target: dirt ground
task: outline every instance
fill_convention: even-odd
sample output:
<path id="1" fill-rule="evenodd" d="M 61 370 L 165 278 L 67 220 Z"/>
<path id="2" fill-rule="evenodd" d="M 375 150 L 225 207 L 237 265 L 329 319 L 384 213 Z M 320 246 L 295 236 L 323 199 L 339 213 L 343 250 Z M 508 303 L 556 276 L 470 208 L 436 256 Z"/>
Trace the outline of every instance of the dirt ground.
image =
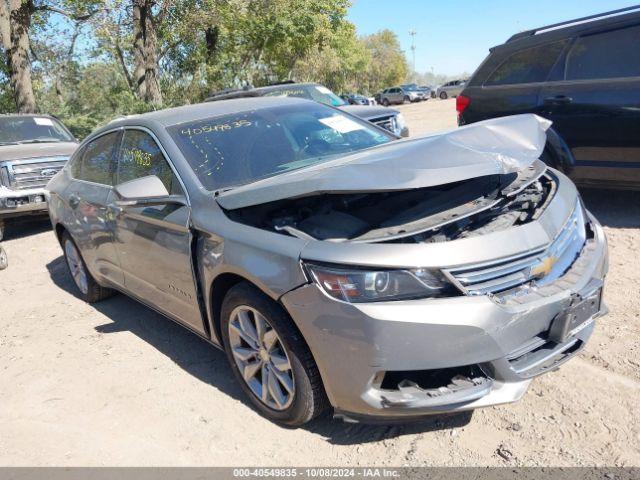
<path id="1" fill-rule="evenodd" d="M 284 429 L 262 418 L 246 403 L 228 368 L 223 354 L 172 322 L 121 295 L 91 307 L 77 299 L 58 245 L 46 221 L 10 226 L 5 243 L 11 266 L 0 274 L 0 465 L 78 465 L 337 466 L 470 465 L 569 466 L 573 465 L 640 466 L 640 229 L 640 194 L 584 190 L 585 202 L 603 223 L 609 240 L 611 263 L 605 298 L 612 312 L 598 322 L 595 334 L 583 353 L 557 371 L 537 379 L 521 402 L 464 415 L 399 426 L 350 425 L 325 416 L 300 429 Z M 454 101 L 434 101 L 401 107 L 414 134 L 455 126 Z"/>

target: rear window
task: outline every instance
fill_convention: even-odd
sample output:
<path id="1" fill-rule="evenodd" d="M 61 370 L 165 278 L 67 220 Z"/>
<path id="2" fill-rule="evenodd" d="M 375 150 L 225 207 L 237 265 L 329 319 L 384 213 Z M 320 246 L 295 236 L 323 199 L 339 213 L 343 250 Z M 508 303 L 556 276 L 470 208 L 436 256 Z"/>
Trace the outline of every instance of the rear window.
<path id="1" fill-rule="evenodd" d="M 631 27 L 578 38 L 571 49 L 567 58 L 566 75 L 567 80 L 601 79 L 640 76 L 640 26 Z"/>
<path id="2" fill-rule="evenodd" d="M 542 82 L 546 80 L 551 69 L 567 43 L 567 39 L 566 40 L 546 44 L 516 52 L 506 59 L 489 77 L 484 85 L 505 85 Z"/>
<path id="3" fill-rule="evenodd" d="M 271 90 L 263 96 L 284 96 L 311 99 L 320 103 L 331 106 L 341 106 L 347 103 L 327 88 L 321 85 L 302 85 L 300 86 L 285 86 Z"/>

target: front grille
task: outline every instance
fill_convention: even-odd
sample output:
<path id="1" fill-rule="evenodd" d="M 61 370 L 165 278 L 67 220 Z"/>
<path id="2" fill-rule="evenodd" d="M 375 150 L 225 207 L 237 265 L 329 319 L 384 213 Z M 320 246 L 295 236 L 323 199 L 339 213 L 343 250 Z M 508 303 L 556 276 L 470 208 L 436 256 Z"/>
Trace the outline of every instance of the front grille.
<path id="1" fill-rule="evenodd" d="M 395 134 L 396 127 L 394 114 L 389 116 L 387 116 L 370 119 L 370 121 L 378 126 L 387 130 Z"/>
<path id="2" fill-rule="evenodd" d="M 586 240 L 586 234 L 584 216 L 582 206 L 578 203 L 560 233 L 548 247 L 498 261 L 456 268 L 446 269 L 445 273 L 466 295 L 480 295 L 500 292 L 534 281 L 541 286 L 549 283 L 560 277 L 573 263 L 579 254 Z"/>
<path id="3" fill-rule="evenodd" d="M 41 188 L 45 186 L 51 178 L 55 174 L 64 167 L 64 166 L 69 157 L 62 156 L 6 162 L 3 166 L 3 176 L 7 178 L 9 188 L 16 190 L 25 190 L 35 188 Z"/>

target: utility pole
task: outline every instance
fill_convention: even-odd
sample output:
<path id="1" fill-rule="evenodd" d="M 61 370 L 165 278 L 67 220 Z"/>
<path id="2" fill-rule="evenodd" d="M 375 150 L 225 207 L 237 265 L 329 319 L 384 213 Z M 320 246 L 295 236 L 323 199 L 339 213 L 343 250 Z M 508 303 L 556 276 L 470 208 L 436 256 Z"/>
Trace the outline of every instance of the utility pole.
<path id="1" fill-rule="evenodd" d="M 411 45 L 412 57 L 413 69 L 414 75 L 416 71 L 415 56 L 416 47 L 415 44 L 415 37 L 417 33 L 418 32 L 414 29 L 410 29 L 409 32 L 410 37 L 411 35 L 412 41 Z"/>

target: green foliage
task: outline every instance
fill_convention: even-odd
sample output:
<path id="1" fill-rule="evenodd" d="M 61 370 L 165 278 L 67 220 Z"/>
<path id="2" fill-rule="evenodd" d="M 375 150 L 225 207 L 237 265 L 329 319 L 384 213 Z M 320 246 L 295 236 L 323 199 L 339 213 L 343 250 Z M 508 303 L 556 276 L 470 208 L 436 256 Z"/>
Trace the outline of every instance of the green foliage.
<path id="1" fill-rule="evenodd" d="M 371 64 L 365 75 L 365 79 L 367 90 L 375 92 L 387 87 L 396 85 L 403 82 L 406 78 L 409 70 L 405 56 L 400 47 L 399 42 L 395 33 L 389 30 L 384 30 L 368 36 L 363 39 L 365 46 L 370 53 L 372 58 Z"/>
<path id="2" fill-rule="evenodd" d="M 0 113 L 8 113 L 15 110 L 15 104 L 12 91 L 10 85 L 4 52 L 0 52 Z"/>
<path id="3" fill-rule="evenodd" d="M 157 24 L 160 83 L 165 107 L 200 102 L 214 90 L 251 84 L 257 86 L 288 79 L 321 83 L 338 92 L 351 91 L 372 94 L 381 89 L 404 81 L 408 71 L 406 59 L 395 34 L 387 29 L 365 37 L 358 37 L 354 25 L 345 18 L 351 0 L 156 0 L 153 11 Z M 147 111 L 153 107 L 141 100 L 131 79 L 135 64 L 131 0 L 39 0 L 72 13 L 72 18 L 62 21 L 51 12 L 43 11 L 35 15 L 31 34 L 34 57 L 32 65 L 34 86 L 39 110 L 59 116 L 77 137 L 84 137 L 93 129 L 118 116 Z M 12 101 L 4 70 L 0 69 L 0 109 L 10 108 Z M 77 17 L 92 13 L 91 18 L 78 21 Z"/>

